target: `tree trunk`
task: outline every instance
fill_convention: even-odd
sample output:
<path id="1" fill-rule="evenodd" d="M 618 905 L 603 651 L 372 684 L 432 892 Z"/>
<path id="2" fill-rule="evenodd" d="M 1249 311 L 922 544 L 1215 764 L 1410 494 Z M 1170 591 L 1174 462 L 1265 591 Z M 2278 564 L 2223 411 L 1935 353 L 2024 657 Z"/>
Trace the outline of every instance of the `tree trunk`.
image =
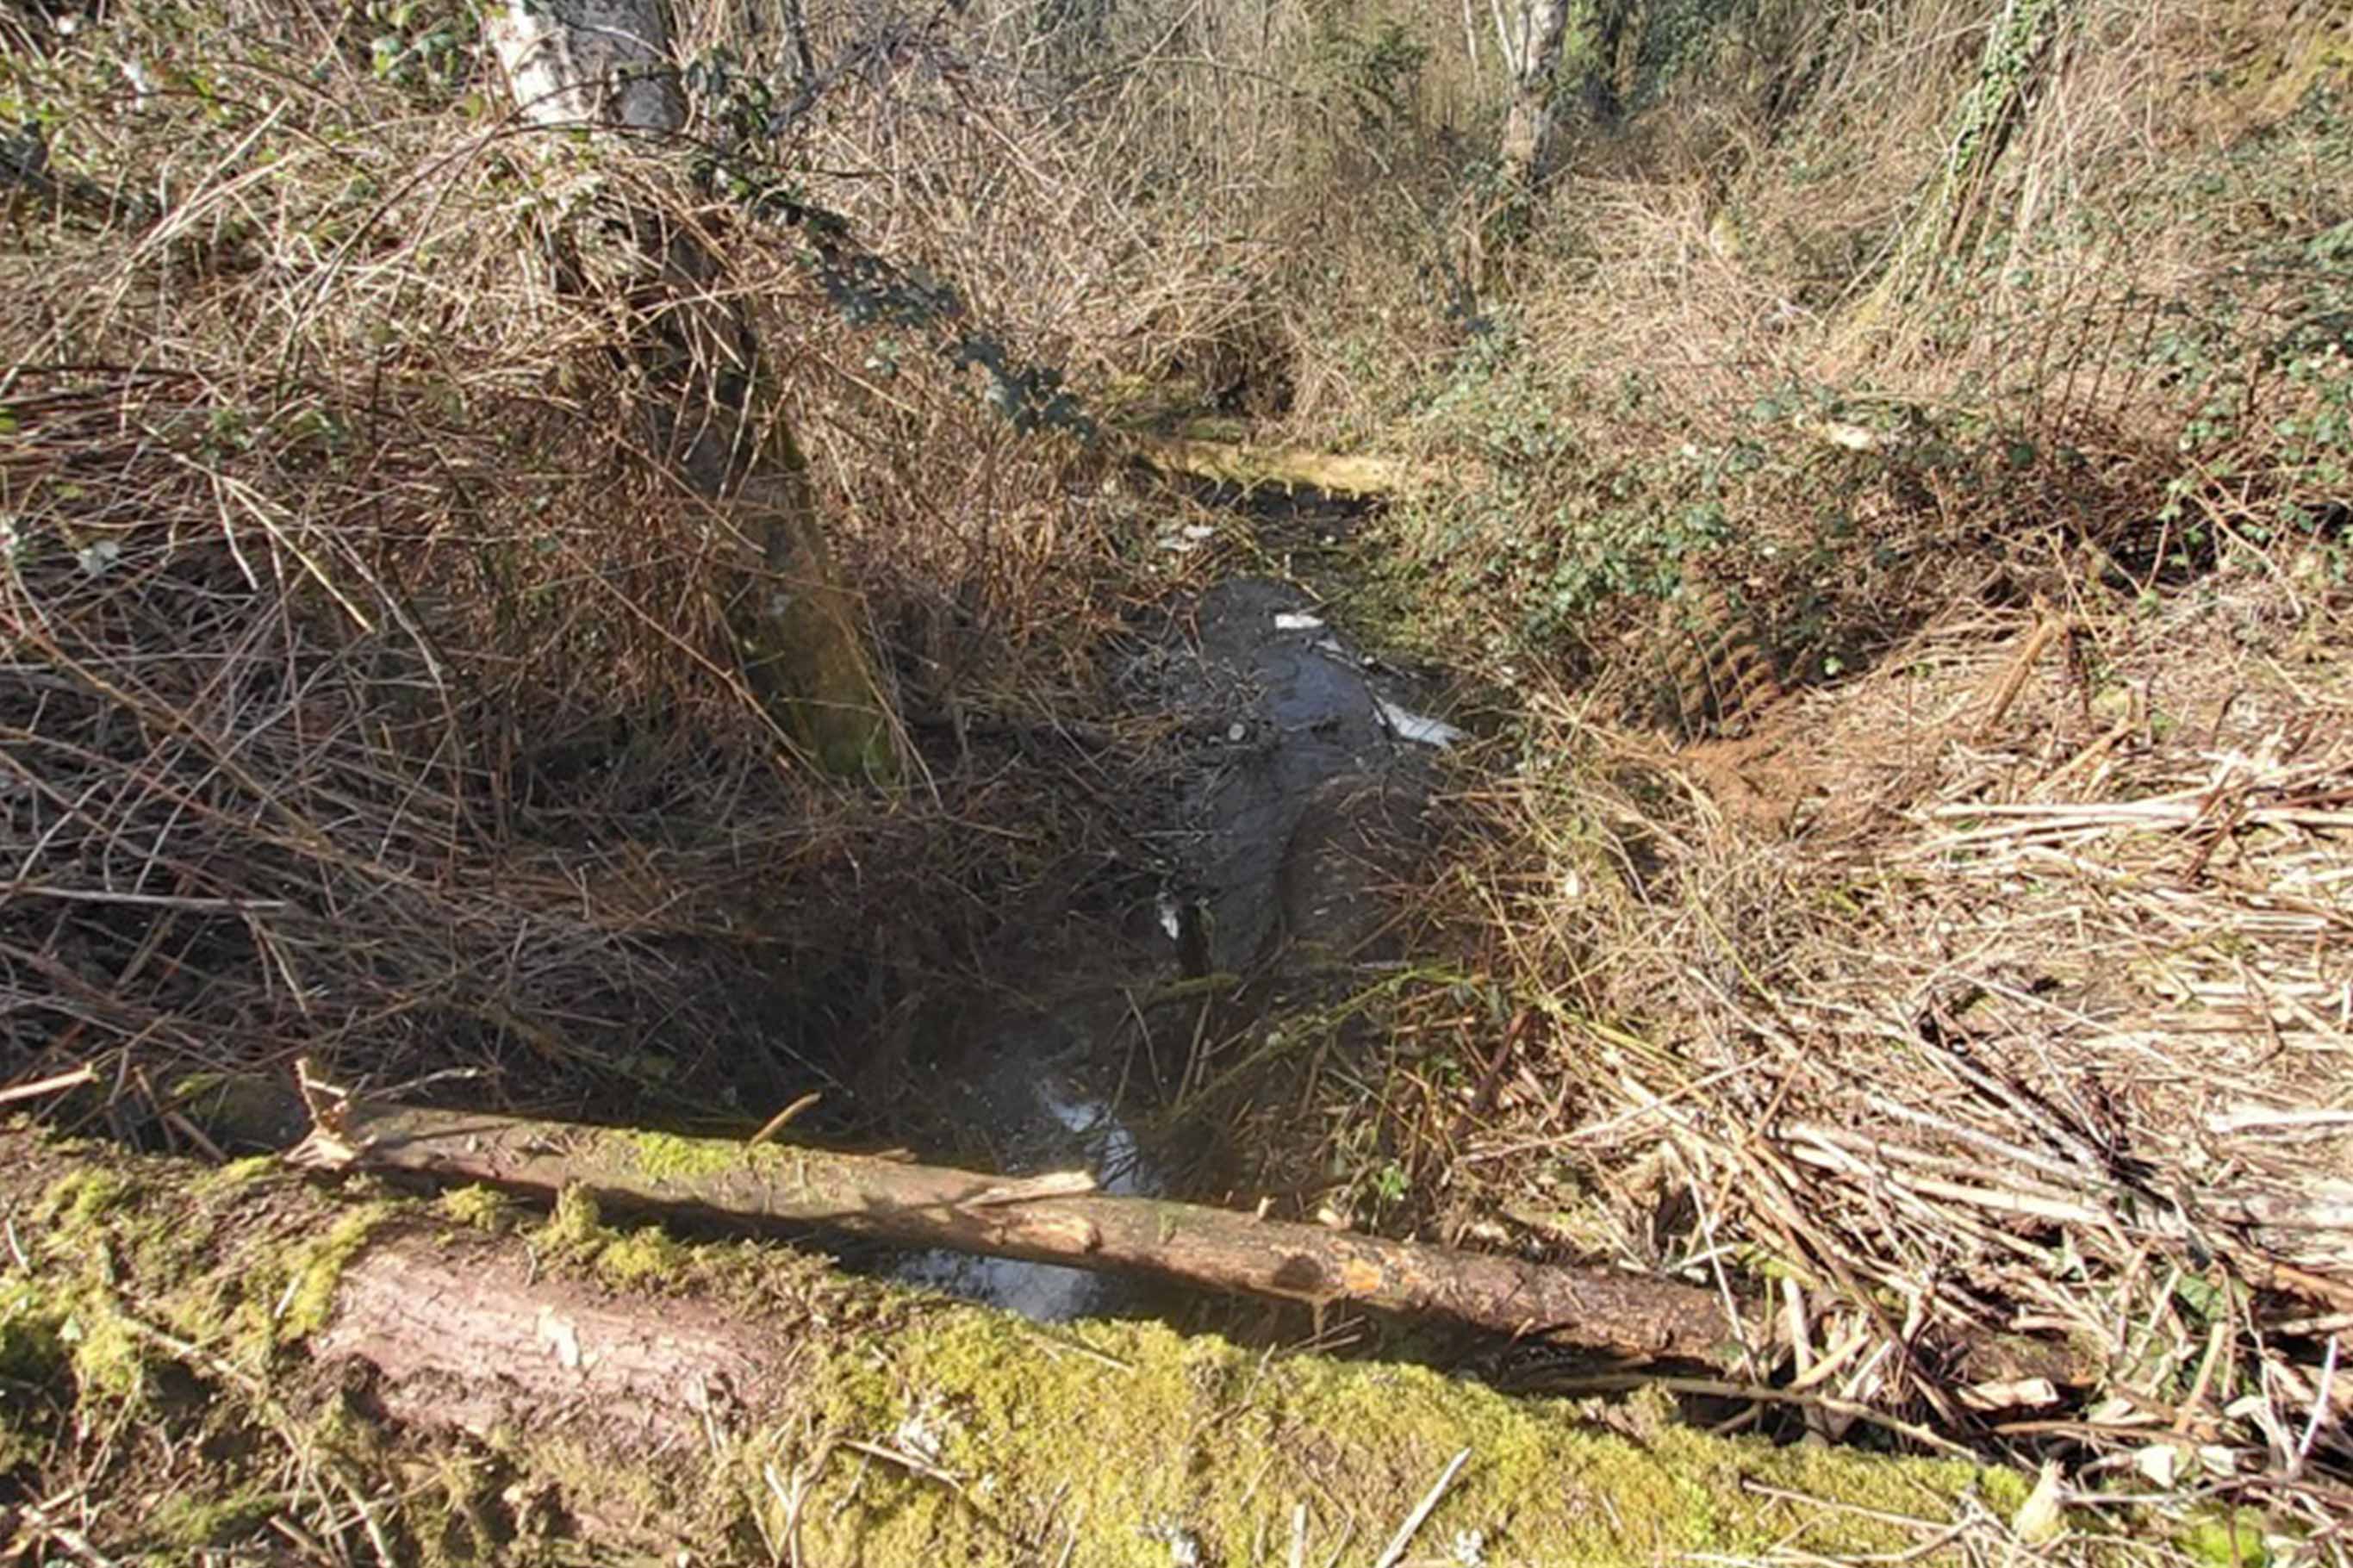
<path id="1" fill-rule="evenodd" d="M 538 1227 L 479 1202 L 437 1205 L 342 1193 L 253 1163 L 222 1170 L 44 1141 L 22 1127 L 0 1130 L 0 1205 L 11 1216 L 0 1322 L 10 1393 L 0 1427 L 34 1506 L 14 1522 L 29 1560 L 197 1561 L 342 1531 L 348 1562 L 613 1561 L 1024 1564 L 1426 1560 L 1626 1566 L 1799 1544 L 1810 1557 L 1894 1561 L 1963 1535 L 1998 1552 L 2026 1479 L 2008 1469 L 1704 1436 L 1639 1398 L 1608 1416 L 1557 1400 L 1518 1401 L 1415 1367 L 1260 1354 L 1147 1322 L 1046 1327 L 827 1273 L 783 1247 L 685 1247 L 652 1233 L 616 1234 L 578 1206 Z M 164 1488 L 104 1452 L 182 1467 Z"/>
<path id="2" fill-rule="evenodd" d="M 1955 111 L 1943 166 L 1928 195 L 1909 224 L 1881 285 L 1859 313 L 1858 321 L 1866 331 L 1937 286 L 1947 266 L 1972 252 L 1982 237 L 1993 175 L 2024 119 L 2045 58 L 2069 15 L 2073 0 L 2003 0 L 1988 34 L 1978 73 Z"/>
<path id="3" fill-rule="evenodd" d="M 831 567 L 805 457 L 774 409 L 756 335 L 741 306 L 724 295 L 723 268 L 692 226 L 673 214 L 639 206 L 624 215 L 645 268 L 630 294 L 639 334 L 632 348 L 647 375 L 646 419 L 654 457 L 758 546 L 765 567 L 732 595 L 730 621 L 750 685 L 822 767 L 849 773 L 892 772 L 897 727 L 863 634 L 860 604 Z M 659 0 L 510 0 L 486 20 L 487 37 L 505 68 L 519 111 L 536 125 L 591 127 L 658 137 L 679 134 L 688 119 Z"/>
<path id="4" fill-rule="evenodd" d="M 1501 161 L 1507 189 L 1516 194 L 1533 192 L 1548 173 L 1556 127 L 1552 100 L 1565 45 L 1571 0 L 1525 0 L 1520 14 L 1520 34 L 1513 57 L 1513 96 L 1501 144 Z"/>
<path id="5" fill-rule="evenodd" d="M 1586 72 L 1583 95 L 1596 120 L 1606 126 L 1620 121 L 1633 102 L 1637 92 L 1642 23 L 1636 11 L 1641 0 L 1597 0 L 1592 8 L 1590 62 Z"/>

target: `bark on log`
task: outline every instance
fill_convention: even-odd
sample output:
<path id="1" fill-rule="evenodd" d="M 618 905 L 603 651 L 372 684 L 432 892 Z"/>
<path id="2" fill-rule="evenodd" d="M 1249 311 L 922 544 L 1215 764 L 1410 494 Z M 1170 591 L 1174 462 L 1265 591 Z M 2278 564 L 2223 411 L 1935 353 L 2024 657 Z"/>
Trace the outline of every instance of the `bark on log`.
<path id="1" fill-rule="evenodd" d="M 2011 1470 L 1704 1436 L 1641 1402 L 1609 1414 L 1557 1401 L 1517 1401 L 1417 1368 L 1264 1355 L 1149 1324 L 1098 1322 L 1053 1330 L 827 1273 L 780 1247 L 683 1247 L 564 1219 L 533 1231 L 463 1206 L 385 1200 L 250 1166 L 219 1171 L 103 1148 L 58 1146 L 22 1127 L 0 1128 L 0 1209 L 11 1217 L 0 1318 L 16 1420 L 54 1419 L 68 1454 L 76 1432 L 140 1430 L 203 1459 L 184 1470 L 183 1488 L 218 1487 L 224 1498 L 167 1496 L 117 1465 L 71 1478 L 92 1552 L 168 1562 L 293 1538 L 310 1489 L 281 1479 L 321 1468 L 362 1511 L 383 1560 L 533 1561 L 590 1549 L 599 1561 L 1128 1565 L 1273 1561 L 1367 1559 L 1429 1494 L 1418 1556 L 1472 1540 L 1483 1562 L 1613 1567 L 1795 1546 L 1823 1558 L 1919 1556 L 1923 1539 L 1997 1549 L 2027 1481 Z M 169 1363 L 179 1394 L 152 1401 L 142 1390 Z M 238 1490 L 240 1463 L 279 1479 Z"/>
<path id="2" fill-rule="evenodd" d="M 487 1185 L 547 1201 L 570 1186 L 586 1190 L 604 1208 L 658 1215 L 705 1225 L 789 1232 L 818 1228 L 915 1247 L 934 1247 L 1163 1279 L 1191 1287 L 1324 1306 L 1342 1303 L 1408 1316 L 1444 1319 L 1492 1331 L 1631 1358 L 1732 1364 L 1741 1339 L 1715 1291 L 1597 1268 L 1543 1266 L 1501 1256 L 1377 1237 L 1162 1200 L 1096 1195 L 1024 1197 L 1021 1183 L 1002 1177 L 798 1147 L 742 1144 L 353 1100 L 343 1107 L 334 1136 L 362 1171 Z M 298 1096 L 254 1080 L 228 1080 L 190 1099 L 188 1112 L 216 1139 L 259 1148 L 288 1149 L 309 1134 L 312 1119 Z"/>
<path id="3" fill-rule="evenodd" d="M 860 604 L 831 565 L 806 459 L 784 420 L 758 413 L 768 388 L 760 344 L 744 309 L 725 294 L 723 268 L 694 225 L 675 214 L 634 205 L 621 215 L 644 268 L 631 294 L 640 340 L 632 345 L 650 389 L 643 405 L 654 452 L 693 492 L 711 500 L 760 551 L 765 573 L 733 596 L 730 617 L 748 684 L 788 731 L 829 771 L 853 774 L 894 772 L 898 739 L 891 704 L 865 640 Z M 689 119 L 659 0 L 508 0 L 486 17 L 485 28 L 523 119 L 547 128 L 579 127 L 657 138 L 679 135 Z"/>

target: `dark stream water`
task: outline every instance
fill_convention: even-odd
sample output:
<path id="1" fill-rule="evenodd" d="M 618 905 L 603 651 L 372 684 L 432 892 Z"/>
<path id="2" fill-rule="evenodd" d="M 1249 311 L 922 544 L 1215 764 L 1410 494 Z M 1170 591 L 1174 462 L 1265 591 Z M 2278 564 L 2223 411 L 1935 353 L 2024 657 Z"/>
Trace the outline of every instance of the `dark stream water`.
<path id="1" fill-rule="evenodd" d="M 1352 955 L 1388 915 L 1375 878 L 1355 848 L 1366 831 L 1409 835 L 1426 794 L 1432 753 L 1461 737 L 1449 725 L 1416 711 L 1410 682 L 1356 652 L 1294 583 L 1258 575 L 1231 579 L 1206 591 L 1193 610 L 1198 637 L 1140 652 L 1118 685 L 1138 703 L 1183 715 L 1202 742 L 1167 830 L 1178 870 L 1148 915 L 1158 931 L 1156 963 L 1112 981 L 1147 990 L 1199 969 L 1265 978 L 1295 964 Z M 1098 1003 L 1026 1022 L 994 1037 L 973 1058 L 984 1064 L 975 1078 L 944 1088 L 959 1098 L 958 1119 L 983 1125 L 1007 1174 L 1085 1168 L 1112 1194 L 1166 1195 L 1166 1176 L 1103 1089 L 1116 1066 L 1103 1060 L 1121 1014 Z M 894 1276 L 1047 1321 L 1121 1311 L 1139 1300 L 1130 1282 L 1063 1268 L 929 1251 L 900 1259 Z"/>

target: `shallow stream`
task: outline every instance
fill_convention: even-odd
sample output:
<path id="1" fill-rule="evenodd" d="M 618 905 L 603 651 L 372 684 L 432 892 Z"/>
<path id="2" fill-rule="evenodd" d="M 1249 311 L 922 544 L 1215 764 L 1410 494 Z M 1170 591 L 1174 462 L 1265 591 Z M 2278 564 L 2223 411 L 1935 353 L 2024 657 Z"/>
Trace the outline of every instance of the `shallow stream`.
<path id="1" fill-rule="evenodd" d="M 1413 681 L 1355 649 L 1301 585 L 1273 576 L 1232 577 L 1203 592 L 1187 617 L 1195 634 L 1131 650 L 1113 681 L 1124 701 L 1183 717 L 1196 743 L 1164 836 L 1173 847 L 1168 877 L 1132 923 L 1155 933 L 1134 973 L 1096 975 L 1095 997 L 1002 1030 L 970 1055 L 975 1074 L 943 1085 L 955 1120 L 982 1131 L 1007 1175 L 1084 1168 L 1111 1194 L 1165 1195 L 1169 1177 L 1115 1104 L 1127 1076 L 1113 1041 L 1134 1004 L 1101 1000 L 1213 973 L 1263 983 L 1298 969 L 1368 962 L 1367 945 L 1390 917 L 1372 843 L 1411 840 L 1427 795 L 1434 752 L 1462 738 L 1451 725 L 1420 711 Z M 1065 1268 L 927 1251 L 898 1259 L 895 1277 L 1048 1321 L 1123 1311 L 1142 1299 L 1130 1282 Z"/>

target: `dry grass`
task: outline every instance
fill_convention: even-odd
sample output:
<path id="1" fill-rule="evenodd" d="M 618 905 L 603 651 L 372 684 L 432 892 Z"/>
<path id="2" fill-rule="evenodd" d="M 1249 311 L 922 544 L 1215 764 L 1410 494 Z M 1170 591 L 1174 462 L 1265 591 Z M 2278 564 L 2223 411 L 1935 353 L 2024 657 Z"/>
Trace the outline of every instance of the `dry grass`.
<path id="1" fill-rule="evenodd" d="M 2025 617 L 1973 616 L 1922 632 L 1864 683 L 1805 698 L 1743 755 L 1673 756 L 1550 700 L 1550 765 L 1497 803 L 1517 824 L 1511 876 L 1494 883 L 1498 969 L 1532 984 L 1543 1022 L 1514 1057 L 1500 1123 L 1461 1147 L 1454 1170 L 1477 1191 L 1524 1183 L 1506 1211 L 1608 1214 L 1612 1246 L 1641 1266 L 1704 1270 L 1757 1246 L 1791 1268 L 1769 1338 L 1797 1368 L 1854 1339 L 1831 1389 L 2003 1434 L 2055 1433 L 2099 1456 L 2194 1440 L 2221 1486 L 2265 1475 L 2286 1489 L 2344 1466 L 2329 1335 L 2353 1304 L 2353 1124 L 2340 1100 L 2348 1032 L 2348 751 L 2340 615 L 2259 578 L 2205 605 L 2173 598 L 2152 621 L 2077 609 L 2055 638 Z M 2088 1357 L 2077 1388 L 1972 1387 L 1952 1352 L 1985 1332 L 2033 1331 Z M 1761 795 L 1795 813 L 1774 823 L 1752 809 Z"/>
<path id="2" fill-rule="evenodd" d="M 1080 43 L 1022 6 L 952 15 L 819 8 L 825 89 L 764 159 L 908 280 L 951 285 L 964 310 L 840 321 L 793 231 L 678 191 L 690 148 L 630 150 L 552 178 L 470 51 L 379 72 L 355 11 L 326 4 L 116 12 L 102 49 L 11 50 L 10 89 L 52 109 L 62 197 L 18 203 L 0 267 L 0 1048 L 20 1081 L 93 1061 L 119 1090 L 190 1066 L 267 1067 L 300 1052 L 380 1086 L 478 1071 L 499 1097 L 751 1121 L 866 1053 L 880 1106 L 913 1040 L 993 984 L 992 952 L 1036 942 L 1128 832 L 1119 795 L 1151 740 L 1141 729 L 1082 764 L 1023 740 L 1099 712 L 1097 647 L 1146 578 L 1152 529 L 1096 490 L 1097 458 L 989 415 L 965 340 L 1066 372 L 1099 413 L 1219 401 L 1335 445 L 1376 437 L 1478 478 L 1398 509 L 1394 589 L 1452 661 L 1515 691 L 1519 772 L 1474 794 L 1462 868 L 1428 910 L 1466 945 L 1462 963 L 1396 973 L 1348 1009 L 1392 1026 L 1380 1063 L 1317 1055 L 1303 1098 L 1455 1232 L 1715 1279 L 1757 1315 L 1758 1377 L 1819 1436 L 1877 1419 L 2071 1460 L 2079 1482 L 2159 1482 L 2170 1507 L 2253 1497 L 2342 1557 L 2351 1132 L 2343 1119 L 2353 792 L 2340 479 L 2309 426 L 2338 403 L 2345 362 L 2306 346 L 2353 203 L 2339 115 L 2272 82 L 2310 62 L 2257 6 L 2087 1 L 1990 200 L 1991 222 L 1926 299 L 1873 311 L 1873 289 L 1934 174 L 1986 5 L 1767 4 L 1653 62 L 1624 126 L 1586 125 L 1517 251 L 1487 247 L 1480 167 L 1499 84 L 1443 8 L 1399 10 L 1433 50 L 1403 106 L 1366 109 L 1376 16 L 1137 10 Z M 642 460 L 623 355 L 633 325 L 588 223 L 601 188 L 698 226 L 759 330 L 919 742 L 908 791 L 837 790 L 794 766 L 727 653 L 728 597 L 760 581 L 726 522 Z M 1984 1360 L 2008 1335 L 2067 1346 L 2068 1387 Z M 689 49 L 748 42 L 741 6 L 684 6 Z M 564 230 L 581 235 L 577 285 L 549 260 Z"/>
<path id="3" fill-rule="evenodd" d="M 1383 1150 L 1416 1195 L 1404 1212 L 1460 1237 L 1581 1253 L 1716 1282 L 1755 1313 L 1758 1377 L 1843 1403 L 1731 1406 L 1734 1420 L 1847 1435 L 1855 1408 L 2067 1462 L 2079 1498 L 2112 1481 L 2180 1506 L 2253 1499 L 2326 1560 L 2344 1560 L 2352 1393 L 2337 1364 L 2353 1303 L 2353 1121 L 2342 1089 L 2353 1010 L 2353 725 L 2339 449 L 2304 437 L 2344 400 L 2340 351 L 2299 334 L 2344 285 L 2327 247 L 2352 211 L 2337 100 L 2276 92 L 2248 60 L 2310 57 L 2243 7 L 2085 6 L 1990 201 L 1990 243 L 1949 255 L 1947 284 L 1890 315 L 1873 286 L 1936 163 L 1942 117 L 1974 66 L 1985 7 L 1926 5 L 1854 11 L 1781 40 L 1813 73 L 1795 100 L 1704 78 L 1577 163 L 1512 273 L 1497 333 L 1439 370 L 1412 429 L 1435 458 L 1475 462 L 1482 489 L 1423 496 L 1391 521 L 1424 634 L 1512 691 L 1514 777 L 1467 796 L 1469 861 L 1429 894 L 1431 921 L 1472 934 L 1462 960 L 1393 997 L 1374 1125 L 1349 1124 L 1350 1153 Z M 2022 1334 L 2040 1355 L 1992 1353 Z"/>
<path id="4" fill-rule="evenodd" d="M 55 112 L 51 156 L 101 198 L 21 207 L 5 269 L 0 502 L 11 531 L 0 576 L 0 769 L 11 852 L 0 888 L 1 1021 L 12 1078 L 96 1060 L 118 1090 L 193 1066 L 261 1068 L 306 1050 L 338 1072 L 390 1086 L 461 1068 L 537 1103 L 669 1103 L 676 1115 L 755 1120 L 809 1084 L 861 1065 L 850 1046 L 985 977 L 987 947 L 1051 909 L 1117 824 L 1084 795 L 1034 826 L 1067 756 L 1014 772 L 981 721 L 1085 714 L 1095 699 L 1085 641 L 1118 616 L 1117 514 L 1067 497 L 1068 442 L 1018 435 L 919 329 L 888 379 L 872 368 L 884 331 L 836 326 L 793 232 L 747 223 L 719 203 L 673 213 L 707 235 L 764 334 L 920 739 L 918 792 L 890 799 L 812 781 L 744 685 L 729 648 L 726 600 L 762 581 L 727 521 L 642 461 L 621 343 L 630 326 L 592 220 L 561 273 L 553 238 L 605 191 L 677 205 L 672 152 L 653 148 L 557 174 L 498 113 L 470 46 L 425 82 L 371 70 L 368 37 L 334 6 L 117 16 L 96 45 L 12 58 L 15 88 Z M 1008 281 L 955 330 L 995 331 L 1015 357 L 1056 310 Z M 978 135 L 1006 107 L 987 99 L 925 121 L 925 136 Z M 844 902 L 921 918 L 844 927 Z M 144 60 L 154 89 L 134 100 L 117 59 Z M 155 191 L 167 216 L 108 195 Z"/>

